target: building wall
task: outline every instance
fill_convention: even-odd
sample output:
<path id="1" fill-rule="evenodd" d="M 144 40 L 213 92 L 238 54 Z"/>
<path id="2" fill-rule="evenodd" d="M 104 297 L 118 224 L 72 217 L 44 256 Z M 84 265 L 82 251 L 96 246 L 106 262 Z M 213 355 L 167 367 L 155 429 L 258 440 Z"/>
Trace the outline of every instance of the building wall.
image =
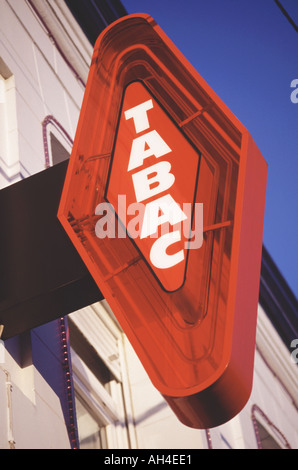
<path id="1" fill-rule="evenodd" d="M 25 177 L 46 168 L 41 125 L 46 116 L 51 115 L 59 122 L 70 136 L 74 136 L 79 112 L 84 90 L 83 84 L 79 81 L 61 55 L 45 29 L 39 18 L 35 15 L 28 1 L 15 2 L 6 0 L 1 3 L 1 59 L 2 69 L 8 68 L 13 76 L 13 80 L 8 80 L 7 86 L 9 90 L 14 89 L 15 111 L 12 105 L 7 115 L 9 131 L 14 133 L 13 145 L 8 146 L 7 155 L 0 158 L 8 160 L 7 166 L 11 167 L 11 161 L 19 161 L 19 165 L 14 174 L 2 174 L 2 186 L 10 182 L 12 178 Z M 86 78 L 92 49 L 87 40 L 83 37 L 80 46 L 80 56 L 83 80 Z M 57 15 L 59 12 L 58 6 L 64 2 L 48 2 L 56 5 Z M 70 41 L 69 47 L 76 51 L 75 45 Z M 54 28 L 54 23 L 47 22 Z M 59 34 L 50 30 L 53 35 Z M 43 2 L 35 2 L 39 5 Z"/>
<path id="2" fill-rule="evenodd" d="M 1 188 L 45 169 L 48 164 L 45 153 L 44 130 L 43 122 L 47 116 L 51 116 L 60 123 L 64 131 L 73 138 L 84 90 L 83 79 L 79 80 L 70 67 L 62 57 L 43 23 L 44 17 L 38 18 L 28 1 L 5 1 L 0 2 L 0 74 L 2 78 L 2 90 L 0 108 L 1 143 L 0 148 L 0 184 Z M 11 445 L 17 448 L 69 448 L 70 444 L 61 397 L 64 385 L 60 382 L 62 368 L 56 353 L 58 338 L 57 325 L 52 325 L 53 331 L 50 342 L 46 340 L 43 331 L 37 329 L 30 334 L 26 342 L 23 337 L 5 341 L 5 360 L 0 365 L 0 392 L 1 396 L 0 409 L 0 448 L 6 448 Z M 86 80 L 92 48 L 84 36 L 75 33 L 73 41 L 69 39 L 65 47 L 70 47 L 75 60 L 79 63 L 79 71 Z M 52 33 L 58 36 L 60 24 L 57 20 L 56 14 L 63 18 L 63 2 L 47 2 L 48 23 L 54 18 L 52 26 L 56 25 L 56 32 Z M 50 122 L 45 132 L 52 126 L 63 142 L 64 136 L 54 124 Z M 47 362 L 47 371 L 41 368 L 38 357 Z M 45 2 L 34 2 L 42 7 L 40 11 L 44 16 Z M 10 388 L 9 381 L 11 381 L 10 405 L 8 401 L 7 389 Z M 65 29 L 70 27 L 67 15 L 64 19 Z M 10 425 L 7 421 L 9 409 L 11 410 Z M 55 373 L 55 387 L 50 373 Z M 57 8 L 54 13 L 50 6 Z M 71 38 L 72 31 L 67 32 Z"/>
<path id="3" fill-rule="evenodd" d="M 69 439 L 59 397 L 36 368 L 33 364 L 22 366 L 15 358 L 20 355 L 14 350 L 13 352 L 6 350 L 5 353 L 4 363 L 0 363 L 0 449 L 7 449 L 11 448 L 22 449 L 62 449 L 69 448 Z"/>
<path id="4" fill-rule="evenodd" d="M 253 391 L 248 403 L 241 413 L 227 424 L 211 430 L 194 430 L 181 425 L 152 384 L 106 303 L 102 302 L 69 315 L 68 321 L 70 334 L 72 381 L 78 401 L 82 401 L 100 424 L 102 446 L 113 448 L 190 449 L 225 448 L 257 448 L 260 438 L 256 431 L 257 419 L 282 447 L 298 448 L 297 378 L 297 365 L 291 361 L 290 354 L 263 309 L 259 306 L 259 314 Z M 62 0 L 1 0 L 0 8 L 0 188 L 43 170 L 53 162 L 49 134 L 53 133 L 68 151 L 75 133 L 92 51 L 91 46 Z M 65 383 L 60 355 L 61 337 L 57 322 L 40 328 L 5 343 L 4 359 L 0 357 L 0 448 L 69 448 L 71 443 L 67 427 L 69 415 L 69 397 L 65 397 Z M 80 422 L 84 420 L 84 415 L 79 415 Z"/>

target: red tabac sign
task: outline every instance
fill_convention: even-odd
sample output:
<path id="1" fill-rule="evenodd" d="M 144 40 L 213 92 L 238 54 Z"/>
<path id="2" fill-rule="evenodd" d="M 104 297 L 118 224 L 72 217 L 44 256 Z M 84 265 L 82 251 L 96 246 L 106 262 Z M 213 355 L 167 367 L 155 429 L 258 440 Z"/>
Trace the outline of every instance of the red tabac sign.
<path id="1" fill-rule="evenodd" d="M 135 242 L 142 256 L 148 264 L 164 289 L 170 292 L 181 288 L 185 280 L 187 254 L 195 196 L 199 159 L 199 152 L 192 145 L 142 83 L 136 81 L 129 84 L 125 89 L 118 128 L 116 132 L 115 144 L 107 187 L 106 198 L 116 210 L 119 219 L 124 223 L 128 234 Z M 103 229 L 102 222 L 99 220 L 97 229 Z M 199 229 L 202 235 L 202 222 Z M 186 201 L 190 201 L 186 206 Z"/>
<path id="2" fill-rule="evenodd" d="M 109 304 L 143 364 L 151 380 L 184 424 L 198 428 L 214 427 L 230 419 L 242 409 L 251 393 L 260 272 L 267 165 L 248 132 L 174 46 L 165 34 L 149 15 L 130 15 L 115 22 L 100 35 L 96 43 L 75 139 L 59 209 L 58 217 Z"/>

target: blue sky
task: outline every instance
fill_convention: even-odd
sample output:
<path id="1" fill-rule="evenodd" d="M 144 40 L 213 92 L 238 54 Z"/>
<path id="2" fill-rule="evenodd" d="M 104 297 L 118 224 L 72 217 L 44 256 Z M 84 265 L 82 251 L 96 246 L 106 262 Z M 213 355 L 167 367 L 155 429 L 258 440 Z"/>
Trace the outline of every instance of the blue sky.
<path id="1" fill-rule="evenodd" d="M 298 78 L 298 34 L 279 9 L 273 0 L 121 0 L 129 13 L 149 13 L 190 62 L 247 129 L 251 134 L 268 164 L 268 175 L 263 242 L 297 298 L 298 294 L 298 248 L 298 103 L 291 102 L 291 94 L 294 90 L 291 86 L 292 81 Z M 294 21 L 298 26 L 298 0 L 279 0 Z"/>

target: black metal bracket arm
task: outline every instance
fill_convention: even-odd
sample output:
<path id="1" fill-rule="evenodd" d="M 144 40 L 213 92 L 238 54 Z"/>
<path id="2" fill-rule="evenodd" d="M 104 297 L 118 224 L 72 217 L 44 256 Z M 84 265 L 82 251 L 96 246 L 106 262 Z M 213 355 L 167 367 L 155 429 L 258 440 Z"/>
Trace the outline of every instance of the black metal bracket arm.
<path id="1" fill-rule="evenodd" d="M 0 191 L 0 325 L 4 326 L 2 336 L 4 340 L 40 325 L 48 322 L 103 299 L 102 295 L 94 281 L 61 225 L 57 217 L 58 207 L 68 164 L 68 160 L 21 181 Z"/>

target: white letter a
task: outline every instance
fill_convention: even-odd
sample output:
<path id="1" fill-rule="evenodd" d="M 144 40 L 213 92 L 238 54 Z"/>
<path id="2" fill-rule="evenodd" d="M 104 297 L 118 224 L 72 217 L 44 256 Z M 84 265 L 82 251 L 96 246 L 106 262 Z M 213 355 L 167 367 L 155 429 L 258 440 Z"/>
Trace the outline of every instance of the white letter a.
<path id="1" fill-rule="evenodd" d="M 128 168 L 128 172 L 142 165 L 144 160 L 145 159 L 153 155 L 158 158 L 172 151 L 167 144 L 157 132 L 155 129 L 133 140 Z"/>

